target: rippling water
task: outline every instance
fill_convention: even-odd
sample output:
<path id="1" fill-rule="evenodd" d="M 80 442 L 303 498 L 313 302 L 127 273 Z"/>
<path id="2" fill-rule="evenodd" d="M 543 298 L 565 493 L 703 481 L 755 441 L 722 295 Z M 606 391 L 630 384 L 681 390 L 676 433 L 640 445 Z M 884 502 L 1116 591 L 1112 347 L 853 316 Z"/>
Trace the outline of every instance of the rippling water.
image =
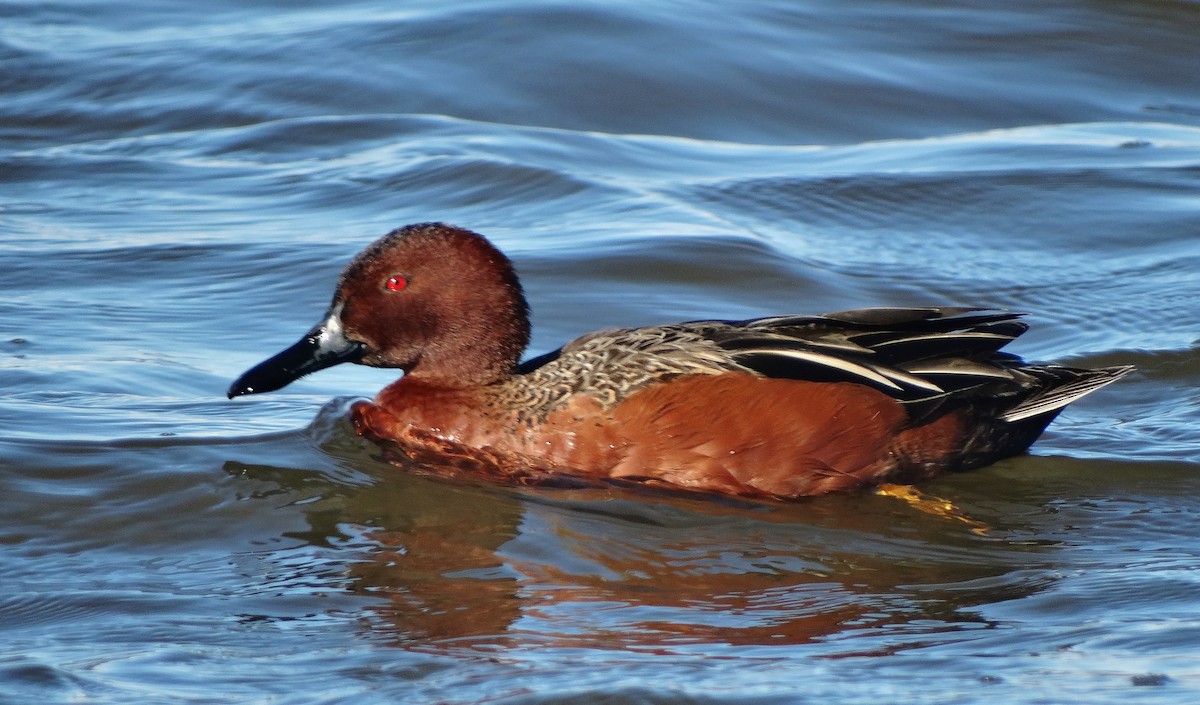
<path id="1" fill-rule="evenodd" d="M 160 2 L 0 2 L 0 498 L 0 701 L 16 703 L 512 703 L 683 702 L 1180 703 L 1200 696 L 1200 268 L 1200 6 L 1192 2 L 652 2 L 280 3 Z M 487 233 L 516 259 L 535 311 L 535 353 L 594 327 L 941 302 L 1031 311 L 1034 329 L 1016 345 L 1027 358 L 1139 366 L 1138 374 L 1071 407 L 1028 456 L 924 485 L 924 504 L 878 495 L 844 495 L 777 507 L 628 492 L 525 491 L 421 479 L 382 464 L 346 424 L 347 404 L 392 380 L 387 371 L 334 369 L 263 398 L 224 400 L 230 379 L 306 331 L 323 310 L 340 267 L 367 241 L 405 222 L 444 220 Z"/>

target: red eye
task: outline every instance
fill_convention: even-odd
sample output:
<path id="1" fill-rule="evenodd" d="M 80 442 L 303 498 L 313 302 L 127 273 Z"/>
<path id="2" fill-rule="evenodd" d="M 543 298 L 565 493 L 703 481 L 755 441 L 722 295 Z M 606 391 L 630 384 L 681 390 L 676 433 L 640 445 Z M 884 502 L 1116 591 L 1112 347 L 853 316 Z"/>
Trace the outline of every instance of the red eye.
<path id="1" fill-rule="evenodd" d="M 407 278 L 403 276 L 397 275 L 389 278 L 386 283 L 386 288 L 391 291 L 399 291 L 405 289 L 408 284 Z"/>

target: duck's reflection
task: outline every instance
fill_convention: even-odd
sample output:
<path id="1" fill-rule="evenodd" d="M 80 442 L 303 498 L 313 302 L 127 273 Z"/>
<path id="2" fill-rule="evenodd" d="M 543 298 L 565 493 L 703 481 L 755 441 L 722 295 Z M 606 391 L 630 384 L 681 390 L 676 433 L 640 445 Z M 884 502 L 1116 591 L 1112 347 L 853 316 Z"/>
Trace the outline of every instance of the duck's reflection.
<path id="1" fill-rule="evenodd" d="M 369 601 L 371 633 L 393 643 L 426 648 L 539 644 L 563 647 L 670 649 L 697 642 L 742 645 L 798 644 L 865 634 L 898 634 L 912 644 L 923 633 L 985 626 L 969 607 L 1021 595 L 1035 589 L 1012 575 L 1039 558 L 1045 547 L 986 538 L 964 523 L 925 514 L 895 499 L 869 495 L 832 496 L 794 505 L 745 504 L 667 495 L 640 497 L 625 490 L 521 490 L 472 485 L 424 477 L 380 464 L 370 471 L 375 481 L 367 486 L 327 485 L 327 494 L 304 505 L 314 544 L 335 533 L 359 535 L 346 561 L 349 591 L 376 599 Z M 278 480 L 301 471 L 278 469 L 268 474 Z"/>

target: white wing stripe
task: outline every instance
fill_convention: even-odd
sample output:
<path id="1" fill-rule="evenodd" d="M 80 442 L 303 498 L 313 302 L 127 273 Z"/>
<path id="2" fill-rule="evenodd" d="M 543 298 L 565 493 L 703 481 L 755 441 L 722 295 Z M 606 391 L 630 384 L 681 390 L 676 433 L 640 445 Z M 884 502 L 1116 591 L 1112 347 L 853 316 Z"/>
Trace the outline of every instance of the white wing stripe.
<path id="1" fill-rule="evenodd" d="M 898 390 L 902 388 L 881 374 L 869 368 L 845 359 L 813 352 L 799 350 L 772 348 L 759 348 L 735 352 L 734 358 L 751 355 L 773 355 L 811 362 L 859 376 L 890 388 Z"/>

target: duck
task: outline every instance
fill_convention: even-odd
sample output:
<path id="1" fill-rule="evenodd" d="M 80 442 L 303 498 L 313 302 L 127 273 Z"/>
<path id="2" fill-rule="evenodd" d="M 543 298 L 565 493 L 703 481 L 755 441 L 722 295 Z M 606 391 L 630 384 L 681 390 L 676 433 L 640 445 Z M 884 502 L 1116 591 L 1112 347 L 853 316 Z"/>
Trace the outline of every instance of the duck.
<path id="1" fill-rule="evenodd" d="M 480 233 L 443 223 L 420 223 L 396 229 L 369 245 L 344 268 L 324 318 L 295 344 L 245 372 L 228 388 L 228 398 L 276 391 L 306 375 L 344 362 L 403 371 L 371 401 L 354 402 L 349 414 L 355 431 L 385 450 L 395 464 L 439 468 L 438 472 L 524 485 L 633 485 L 740 497 L 789 500 L 886 484 L 910 485 L 941 474 L 975 469 L 1025 452 L 1065 406 L 1129 374 L 1131 366 L 1084 368 L 1027 362 L 1001 349 L 1028 329 L 1019 312 L 955 306 L 863 308 L 819 315 L 780 315 L 744 320 L 706 320 L 592 332 L 547 353 L 521 361 L 531 335 L 528 304 L 512 261 Z"/>

